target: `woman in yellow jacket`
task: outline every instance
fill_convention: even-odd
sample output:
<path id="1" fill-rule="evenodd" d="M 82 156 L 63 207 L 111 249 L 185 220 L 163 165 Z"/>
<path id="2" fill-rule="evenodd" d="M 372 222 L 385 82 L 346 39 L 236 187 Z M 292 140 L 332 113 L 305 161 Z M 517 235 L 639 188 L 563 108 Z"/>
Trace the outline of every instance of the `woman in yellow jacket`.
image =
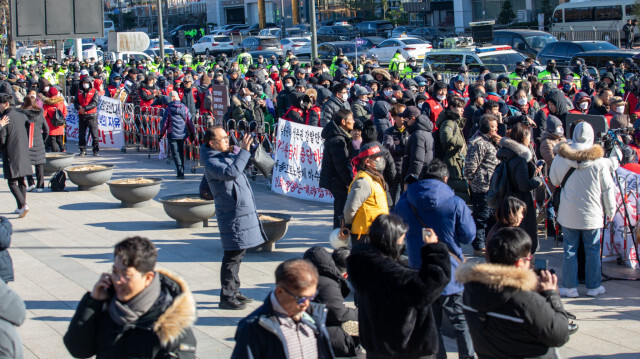
<path id="1" fill-rule="evenodd" d="M 379 143 L 374 141 L 366 144 L 360 149 L 360 153 L 352 160 L 353 167 L 358 170 L 350 186 L 348 195 L 344 210 L 344 220 L 345 226 L 351 230 L 352 245 L 361 242 L 366 242 L 368 239 L 369 228 L 374 220 L 381 214 L 388 214 L 388 208 L 386 192 L 386 184 L 382 175 L 385 165 L 385 161 L 382 156 L 388 151 Z"/>

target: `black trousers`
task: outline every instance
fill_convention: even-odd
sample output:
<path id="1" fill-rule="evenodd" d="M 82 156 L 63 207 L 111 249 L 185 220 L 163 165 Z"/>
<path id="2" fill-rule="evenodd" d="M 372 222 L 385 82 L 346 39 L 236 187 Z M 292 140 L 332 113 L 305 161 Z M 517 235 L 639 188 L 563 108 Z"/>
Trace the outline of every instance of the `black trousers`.
<path id="1" fill-rule="evenodd" d="M 52 152 L 64 152 L 65 148 L 63 139 L 63 135 L 52 135 L 47 138 L 47 147 L 49 147 L 50 148 Z"/>
<path id="2" fill-rule="evenodd" d="M 44 164 L 38 164 L 33 166 L 35 166 L 35 173 L 37 181 L 36 189 L 37 188 L 44 188 Z M 28 177 L 27 175 L 27 181 L 29 186 L 36 184 L 34 180 L 34 179 L 33 175 L 29 175 Z"/>
<path id="3" fill-rule="evenodd" d="M 232 299 L 239 291 L 240 283 L 239 274 L 239 270 L 241 262 L 246 253 L 245 249 L 240 250 L 225 250 L 223 256 L 220 274 L 221 290 L 221 299 Z"/>
<path id="4" fill-rule="evenodd" d="M 340 217 L 343 216 L 345 206 L 348 194 L 347 192 L 343 192 L 331 191 L 334 198 L 334 209 L 333 228 L 341 228 L 341 222 Z"/>
<path id="5" fill-rule="evenodd" d="M 184 139 L 169 139 L 169 146 L 174 163 L 176 167 L 178 177 L 184 175 L 184 160 L 185 156 L 184 151 Z"/>
<path id="6" fill-rule="evenodd" d="M 99 131 L 97 117 L 96 113 L 91 115 L 79 115 L 79 148 L 81 152 L 86 151 L 86 137 L 87 129 L 89 129 L 92 140 L 93 153 L 97 153 L 99 150 Z"/>
<path id="7" fill-rule="evenodd" d="M 17 203 L 17 208 L 20 209 L 26 204 L 26 187 L 24 177 L 18 177 L 14 178 L 8 179 L 8 186 Z"/>

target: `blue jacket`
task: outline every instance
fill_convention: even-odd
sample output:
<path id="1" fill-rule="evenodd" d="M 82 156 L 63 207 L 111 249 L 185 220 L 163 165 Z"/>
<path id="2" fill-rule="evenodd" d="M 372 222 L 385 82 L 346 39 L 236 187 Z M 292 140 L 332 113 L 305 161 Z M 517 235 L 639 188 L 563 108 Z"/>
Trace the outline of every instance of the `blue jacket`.
<path id="1" fill-rule="evenodd" d="M 191 120 L 189 111 L 187 107 L 179 101 L 171 101 L 163 113 L 162 124 L 162 128 L 160 132 L 161 136 L 167 133 L 167 138 L 176 140 L 185 139 L 190 135 L 195 135 L 195 130 Z"/>
<path id="2" fill-rule="evenodd" d="M 201 148 L 202 160 L 205 167 L 205 175 L 215 202 L 216 214 L 223 250 L 236 250 L 252 248 L 262 244 L 267 240 L 259 220 L 252 190 L 247 177 L 243 172 L 249 161 L 250 155 L 249 151 L 241 150 L 237 155 L 227 152 L 220 152 L 212 149 L 205 144 Z"/>
<path id="3" fill-rule="evenodd" d="M 424 244 L 422 237 L 422 225 L 412 211 L 410 204 L 415 207 L 422 220 L 428 227 L 433 229 L 438 237 L 439 241 L 447 245 L 450 253 L 455 254 L 459 259 L 463 258 L 461 244 L 470 244 L 475 237 L 476 227 L 471 212 L 463 200 L 455 195 L 452 189 L 444 182 L 433 179 L 426 179 L 410 185 L 395 207 L 394 212 L 403 218 L 409 225 L 409 229 L 405 239 L 410 266 L 417 269 L 421 267 L 420 249 Z M 458 283 L 452 274 L 449 284 L 445 288 L 442 295 L 449 295 L 462 292 L 463 288 L 462 284 Z M 451 273 L 455 273 L 459 263 L 451 254 Z"/>
<path id="4" fill-rule="evenodd" d="M 285 359 L 290 358 L 287 348 L 284 344 L 286 341 L 274 312 L 269 294 L 261 306 L 239 323 L 236 331 L 235 338 L 236 344 L 231 359 L 257 359 L 262 358 L 269 359 L 274 358 Z M 305 323 L 316 327 L 316 336 L 318 343 L 318 358 L 323 359 L 334 358 L 329 338 L 329 335 L 325 325 L 327 310 L 324 305 L 312 302 L 307 310 L 314 322 L 308 321 Z"/>

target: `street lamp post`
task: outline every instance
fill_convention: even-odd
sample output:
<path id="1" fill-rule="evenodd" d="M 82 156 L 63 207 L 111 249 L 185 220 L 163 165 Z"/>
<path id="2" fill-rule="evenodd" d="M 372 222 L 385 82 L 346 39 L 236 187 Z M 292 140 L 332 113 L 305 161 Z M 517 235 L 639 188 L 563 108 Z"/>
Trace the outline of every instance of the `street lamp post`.
<path id="1" fill-rule="evenodd" d="M 160 57 L 164 62 L 164 41 L 163 30 L 162 9 L 162 0 L 157 0 L 158 22 L 159 47 L 160 49 Z"/>

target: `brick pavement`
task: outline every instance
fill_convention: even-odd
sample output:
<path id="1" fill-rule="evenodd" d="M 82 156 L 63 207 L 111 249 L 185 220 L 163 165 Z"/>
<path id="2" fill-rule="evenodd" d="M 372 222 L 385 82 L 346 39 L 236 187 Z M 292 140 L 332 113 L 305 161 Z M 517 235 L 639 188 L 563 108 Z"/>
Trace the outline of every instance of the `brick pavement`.
<path id="1" fill-rule="evenodd" d="M 0 181 L 0 213 L 12 219 L 15 231 L 10 252 L 13 257 L 17 280 L 9 285 L 23 297 L 28 309 L 27 320 L 20 329 L 25 348 L 25 358 L 70 358 L 61 340 L 78 301 L 87 290 L 91 289 L 99 274 L 110 269 L 113 244 L 127 236 L 144 234 L 158 245 L 160 265 L 177 273 L 188 281 L 197 301 L 198 319 L 195 329 L 199 358 L 228 358 L 234 345 L 233 337 L 237 322 L 257 307 L 273 287 L 273 272 L 279 261 L 300 255 L 311 245 L 326 245 L 326 238 L 331 225 L 332 206 L 275 195 L 262 183 L 255 182 L 253 186 L 259 209 L 279 211 L 293 215 L 287 235 L 277 245 L 275 253 L 249 253 L 241 267 L 242 292 L 257 300 L 244 311 L 218 310 L 219 268 L 222 252 L 214 219 L 210 228 L 178 229 L 156 200 L 146 207 L 133 209 L 121 208 L 106 185 L 95 190 L 80 192 L 68 181 L 69 193 L 28 193 L 28 202 L 31 210 L 25 219 L 15 219 L 15 203 L 4 181 Z M 640 348 L 640 282 L 606 282 L 607 294 L 597 299 L 583 297 L 565 301 L 567 308 L 578 316 L 581 329 L 561 351 L 565 357 L 582 358 L 637 358 Z M 176 180 L 174 166 L 157 159 L 147 159 L 146 153 L 129 152 L 124 154 L 116 150 L 103 150 L 99 158 L 88 157 L 76 159 L 75 163 L 116 163 L 114 178 L 145 175 L 165 178 L 159 196 L 182 193 L 196 193 L 203 169 L 196 174 L 188 172 L 186 180 Z M 560 269 L 561 249 L 553 248 L 553 241 L 544 241 L 541 257 L 549 259 L 552 267 Z M 447 340 L 449 358 L 455 358 L 455 341 Z M 621 269 L 616 264 L 606 266 L 608 271 Z"/>

